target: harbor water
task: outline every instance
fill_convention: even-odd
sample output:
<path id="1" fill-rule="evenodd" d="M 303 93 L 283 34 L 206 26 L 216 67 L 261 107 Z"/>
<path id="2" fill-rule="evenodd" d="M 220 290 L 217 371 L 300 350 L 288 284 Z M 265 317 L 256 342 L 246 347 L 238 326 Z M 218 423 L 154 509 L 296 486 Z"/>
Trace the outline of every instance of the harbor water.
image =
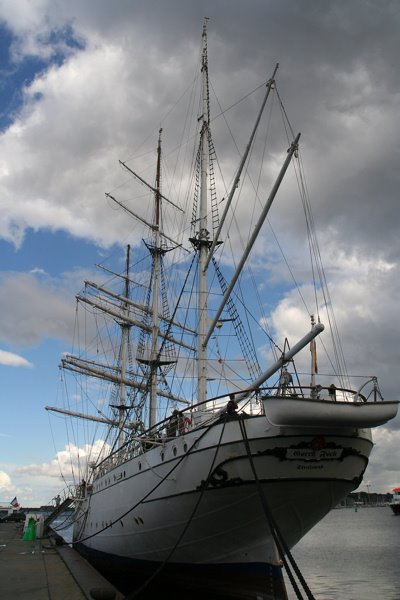
<path id="1" fill-rule="evenodd" d="M 312 593 L 316 600 L 400 600 L 400 571 L 399 567 L 400 545 L 400 516 L 394 516 L 389 507 L 362 507 L 357 509 L 347 508 L 332 510 L 293 550 L 293 555 Z M 69 524 L 61 519 L 58 523 L 63 525 L 59 532 L 66 541 L 71 541 L 71 527 L 64 527 Z M 286 575 L 285 577 L 289 600 L 298 600 Z"/>
<path id="2" fill-rule="evenodd" d="M 357 510 L 350 508 L 337 509 L 330 512 L 293 550 L 293 555 L 305 578 L 316 600 L 400 600 L 400 571 L 399 567 L 400 547 L 400 516 L 395 516 L 389 507 L 362 507 Z M 290 600 L 295 600 L 296 596 L 287 581 L 288 596 Z"/>

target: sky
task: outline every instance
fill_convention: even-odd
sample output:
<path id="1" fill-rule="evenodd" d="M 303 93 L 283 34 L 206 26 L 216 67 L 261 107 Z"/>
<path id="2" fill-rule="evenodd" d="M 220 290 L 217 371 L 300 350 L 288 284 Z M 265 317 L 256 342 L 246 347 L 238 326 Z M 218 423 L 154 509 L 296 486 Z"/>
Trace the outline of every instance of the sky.
<path id="1" fill-rule="evenodd" d="M 17 497 L 23 506 L 45 505 L 63 486 L 59 471 L 69 453 L 43 406 L 53 405 L 59 389 L 59 357 L 71 348 L 76 293 L 82 288 L 81 283 L 108 254 L 121 258 L 132 230 L 125 214 L 111 209 L 103 194 L 118 188 L 124 177 L 117 160 L 129 160 L 149 136 L 155 138 L 162 118 L 185 87 L 196 68 L 204 16 L 209 17 L 210 77 L 219 99 L 227 106 L 267 79 L 279 61 L 279 88 L 297 130 L 302 132 L 302 154 L 332 295 L 346 356 L 351 356 L 351 369 L 378 376 L 384 399 L 398 399 L 398 373 L 400 364 L 398 302 L 400 291 L 399 265 L 400 113 L 400 6 L 397 0 L 215 0 L 211 1 L 169 0 L 0 0 L 0 502 Z M 384 493 L 400 485 L 400 416 L 374 433 L 374 447 L 362 489 Z M 290 291 L 281 300 L 275 289 L 270 316 L 277 331 L 297 334 L 298 327 Z M 296 214 L 289 211 L 281 214 L 289 231 L 294 231 Z M 251 125 L 246 114 L 242 113 L 239 125 Z"/>

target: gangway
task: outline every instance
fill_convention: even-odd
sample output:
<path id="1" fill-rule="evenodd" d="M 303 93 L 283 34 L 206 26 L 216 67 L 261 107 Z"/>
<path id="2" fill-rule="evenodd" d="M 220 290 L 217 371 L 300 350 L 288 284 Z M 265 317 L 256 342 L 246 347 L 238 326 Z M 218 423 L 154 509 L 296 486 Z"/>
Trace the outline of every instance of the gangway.
<path id="1" fill-rule="evenodd" d="M 44 532 L 46 532 L 51 523 L 64 511 L 74 502 L 74 498 L 68 495 L 63 501 L 58 504 L 50 514 L 45 518 L 44 523 Z"/>

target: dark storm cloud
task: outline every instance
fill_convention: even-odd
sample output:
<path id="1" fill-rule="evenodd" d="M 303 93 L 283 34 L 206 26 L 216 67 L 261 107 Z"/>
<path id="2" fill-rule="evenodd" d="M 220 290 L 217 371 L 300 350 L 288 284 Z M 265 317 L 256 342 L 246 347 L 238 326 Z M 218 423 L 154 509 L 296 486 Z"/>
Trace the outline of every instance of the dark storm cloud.
<path id="1" fill-rule="evenodd" d="M 64 128 L 58 135 L 68 152 L 58 158 L 59 164 L 68 164 L 72 171 L 71 158 L 82 154 L 82 162 L 95 162 L 94 149 L 120 148 L 123 159 L 152 126 L 155 132 L 161 119 L 192 77 L 196 56 L 199 52 L 203 18 L 208 16 L 211 88 L 224 108 L 267 79 L 279 61 L 278 87 L 294 130 L 303 133 L 301 142 L 309 187 L 319 226 L 343 250 L 394 262 L 399 254 L 398 218 L 399 160 L 400 75 L 397 62 L 400 51 L 400 6 L 397 1 L 365 0 L 252 0 L 245 2 L 229 0 L 194 2 L 183 0 L 128 0 L 85 2 L 50 2 L 39 11 L 3 8 L 3 18 L 20 38 L 19 51 L 31 54 L 45 52 L 42 41 L 52 39 L 48 30 L 60 31 L 66 27 L 81 43 L 76 48 L 76 69 L 89 74 L 80 85 L 86 105 L 71 87 L 69 107 L 77 107 L 74 122 L 81 115 L 86 127 L 93 125 L 79 142 L 76 128 Z M 244 139 L 250 130 L 256 107 L 248 104 L 237 106 L 233 125 Z M 52 122 L 63 107 L 47 105 L 45 115 L 54 139 L 43 137 L 42 163 L 53 160 L 53 155 L 46 157 L 46 147 L 56 142 L 56 127 Z M 296 235 L 296 213 L 281 209 L 277 204 L 277 219 Z M 79 65 L 78 55 L 106 45 L 112 51 L 87 61 L 83 69 Z M 36 165 L 25 177 L 34 181 L 38 194 L 46 194 Z M 49 95 L 47 80 L 35 90 L 37 99 Z M 67 206 L 61 187 L 60 198 L 54 193 L 51 201 Z M 227 138 L 220 138 L 217 150 L 222 156 Z M 61 70 L 59 80 L 53 85 L 63 86 Z M 86 147 L 91 153 L 90 159 L 83 156 Z M 114 61 L 105 62 L 113 51 Z M 57 187 L 64 177 L 57 174 Z M 83 224 L 79 231 L 88 233 Z M 91 111 L 91 119 L 84 116 Z"/>
<path id="2" fill-rule="evenodd" d="M 398 2 L 330 0 L 254 1 L 244 3 L 231 1 L 191 3 L 181 1 L 121 3 L 131 14 L 131 23 L 118 19 L 118 14 L 106 21 L 100 10 L 99 15 L 105 28 L 126 32 L 132 24 L 136 32 L 145 32 L 149 50 L 153 44 L 172 56 L 184 50 L 186 43 L 197 44 L 204 15 L 209 17 L 209 44 L 211 57 L 210 76 L 219 98 L 226 98 L 230 88 L 257 84 L 270 75 L 276 62 L 280 63 L 278 85 L 295 128 L 302 131 L 306 159 L 316 170 L 308 169 L 313 178 L 312 189 L 318 199 L 319 219 L 346 245 L 357 245 L 362 252 L 383 254 L 390 261 L 399 253 L 397 208 L 399 183 L 398 155 L 399 137 L 395 127 L 399 117 L 400 72 L 396 61 L 400 53 L 400 6 Z M 102 9 L 108 11 L 107 2 Z"/>

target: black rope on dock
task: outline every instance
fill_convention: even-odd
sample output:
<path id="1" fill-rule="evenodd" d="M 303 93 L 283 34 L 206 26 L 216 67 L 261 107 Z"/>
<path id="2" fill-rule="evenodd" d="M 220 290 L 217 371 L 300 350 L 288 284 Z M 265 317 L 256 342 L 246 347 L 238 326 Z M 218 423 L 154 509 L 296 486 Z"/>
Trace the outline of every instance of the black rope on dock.
<path id="1" fill-rule="evenodd" d="M 279 554 L 296 595 L 299 600 L 303 600 L 303 595 L 296 581 L 286 558 L 288 558 L 296 575 L 303 587 L 305 593 L 308 600 L 316 600 L 313 595 L 285 541 L 273 517 L 257 474 L 251 452 L 244 421 L 243 415 L 239 415 L 239 422 L 243 438 L 250 464 L 256 483 L 261 502 L 268 524 Z"/>

